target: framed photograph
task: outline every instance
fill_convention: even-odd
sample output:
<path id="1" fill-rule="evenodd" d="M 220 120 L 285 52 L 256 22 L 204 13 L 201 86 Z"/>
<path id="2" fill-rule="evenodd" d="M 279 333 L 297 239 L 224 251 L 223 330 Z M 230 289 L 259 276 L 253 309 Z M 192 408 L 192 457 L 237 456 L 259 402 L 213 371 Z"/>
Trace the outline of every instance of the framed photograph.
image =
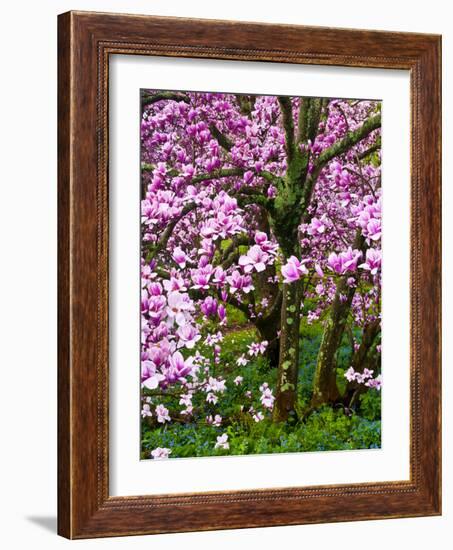
<path id="1" fill-rule="evenodd" d="M 59 197 L 59 404 L 58 531 L 67 538 L 79 538 L 435 515 L 441 514 L 441 298 L 441 122 L 441 38 L 433 35 L 78 12 L 59 15 L 58 193 Z"/>

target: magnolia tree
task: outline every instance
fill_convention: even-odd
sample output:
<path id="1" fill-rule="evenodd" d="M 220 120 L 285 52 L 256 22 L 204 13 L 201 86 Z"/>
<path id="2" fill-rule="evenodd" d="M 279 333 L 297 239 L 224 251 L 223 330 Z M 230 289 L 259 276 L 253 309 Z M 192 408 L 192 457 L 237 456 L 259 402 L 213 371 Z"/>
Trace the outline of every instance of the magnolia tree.
<path id="1" fill-rule="evenodd" d="M 371 101 L 169 92 L 147 90 L 142 93 L 141 149 L 142 175 L 142 386 L 158 394 L 173 391 L 180 399 L 178 412 L 146 401 L 142 413 L 162 423 L 194 415 L 193 396 L 201 392 L 208 403 L 216 403 L 227 389 L 224 378 L 214 375 L 214 366 L 222 362 L 222 341 L 229 311 L 236 307 L 255 326 L 259 339 L 247 349 L 238 350 L 237 364 L 242 365 L 255 356 L 265 354 L 271 366 L 277 369 L 277 386 L 271 389 L 264 381 L 260 389 L 263 412 L 252 411 L 258 422 L 265 413 L 282 422 L 296 409 L 298 379 L 301 317 L 325 323 L 313 382 L 312 407 L 338 400 L 337 357 L 341 341 L 348 336 L 353 352 L 344 379 L 350 401 L 369 387 L 380 388 L 379 366 L 381 234 L 380 141 L 380 102 Z M 213 350 L 211 360 L 200 352 L 201 344 Z M 226 439 L 217 442 L 222 449 L 229 444 Z M 221 422 L 214 414 L 207 422 Z M 168 452 L 157 448 L 156 457 Z M 241 384 L 239 375 L 233 384 Z"/>

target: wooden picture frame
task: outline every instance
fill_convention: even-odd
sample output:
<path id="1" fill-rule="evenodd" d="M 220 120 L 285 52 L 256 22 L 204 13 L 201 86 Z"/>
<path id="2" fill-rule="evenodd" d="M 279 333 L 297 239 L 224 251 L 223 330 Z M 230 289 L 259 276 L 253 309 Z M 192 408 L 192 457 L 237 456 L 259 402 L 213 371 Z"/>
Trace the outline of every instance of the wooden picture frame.
<path id="1" fill-rule="evenodd" d="M 68 538 L 81 538 L 251 527 L 436 515 L 441 514 L 441 66 L 441 38 L 436 35 L 340 29 L 81 12 L 70 12 L 58 16 L 58 118 L 58 234 L 58 291 L 59 295 L 58 318 L 58 533 Z M 169 495 L 122 497 L 109 496 L 108 440 L 109 327 L 108 246 L 108 116 L 109 58 L 111 54 L 205 58 L 410 70 L 411 102 L 411 279 L 410 369 L 411 438 L 410 481 Z"/>

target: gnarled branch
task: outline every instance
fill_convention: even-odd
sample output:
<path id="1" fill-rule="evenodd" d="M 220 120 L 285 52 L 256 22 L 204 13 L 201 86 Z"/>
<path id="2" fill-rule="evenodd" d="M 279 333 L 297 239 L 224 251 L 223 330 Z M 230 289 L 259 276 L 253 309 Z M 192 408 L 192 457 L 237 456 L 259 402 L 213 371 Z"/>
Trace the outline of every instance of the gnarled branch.
<path id="1" fill-rule="evenodd" d="M 165 100 L 171 100 L 179 102 L 184 102 L 190 105 L 190 98 L 184 94 L 176 92 L 158 92 L 154 94 L 150 94 L 146 92 L 143 92 L 142 97 L 142 107 L 153 104 L 160 101 Z"/>
<path id="2" fill-rule="evenodd" d="M 314 185 L 322 169 L 334 158 L 347 152 L 358 143 L 365 138 L 372 132 L 381 127 L 381 115 L 379 114 L 366 120 L 360 128 L 346 134 L 346 136 L 339 140 L 331 146 L 323 151 L 318 158 L 310 175 L 306 181 L 302 197 L 301 204 L 303 211 L 308 205 L 310 200 Z"/>
<path id="3" fill-rule="evenodd" d="M 189 213 L 196 209 L 198 205 L 194 202 L 186 204 L 183 208 L 180 214 L 170 222 L 162 233 L 160 239 L 155 243 L 149 242 L 145 242 L 141 245 L 145 248 L 148 248 L 147 261 L 149 261 L 155 257 L 158 253 L 166 247 L 169 240 L 177 223 L 182 219 Z"/>

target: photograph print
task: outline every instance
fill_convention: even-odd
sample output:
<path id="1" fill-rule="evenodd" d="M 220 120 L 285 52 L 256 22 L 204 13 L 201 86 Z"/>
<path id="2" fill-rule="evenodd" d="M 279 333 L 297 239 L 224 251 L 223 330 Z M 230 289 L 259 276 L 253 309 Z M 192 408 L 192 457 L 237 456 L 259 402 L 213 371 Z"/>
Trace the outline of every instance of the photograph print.
<path id="1" fill-rule="evenodd" d="M 141 440 L 140 457 L 144 460 L 381 448 L 381 102 L 376 100 L 278 96 L 144 89 L 140 90 L 141 188 L 141 387 L 140 404 Z"/>

